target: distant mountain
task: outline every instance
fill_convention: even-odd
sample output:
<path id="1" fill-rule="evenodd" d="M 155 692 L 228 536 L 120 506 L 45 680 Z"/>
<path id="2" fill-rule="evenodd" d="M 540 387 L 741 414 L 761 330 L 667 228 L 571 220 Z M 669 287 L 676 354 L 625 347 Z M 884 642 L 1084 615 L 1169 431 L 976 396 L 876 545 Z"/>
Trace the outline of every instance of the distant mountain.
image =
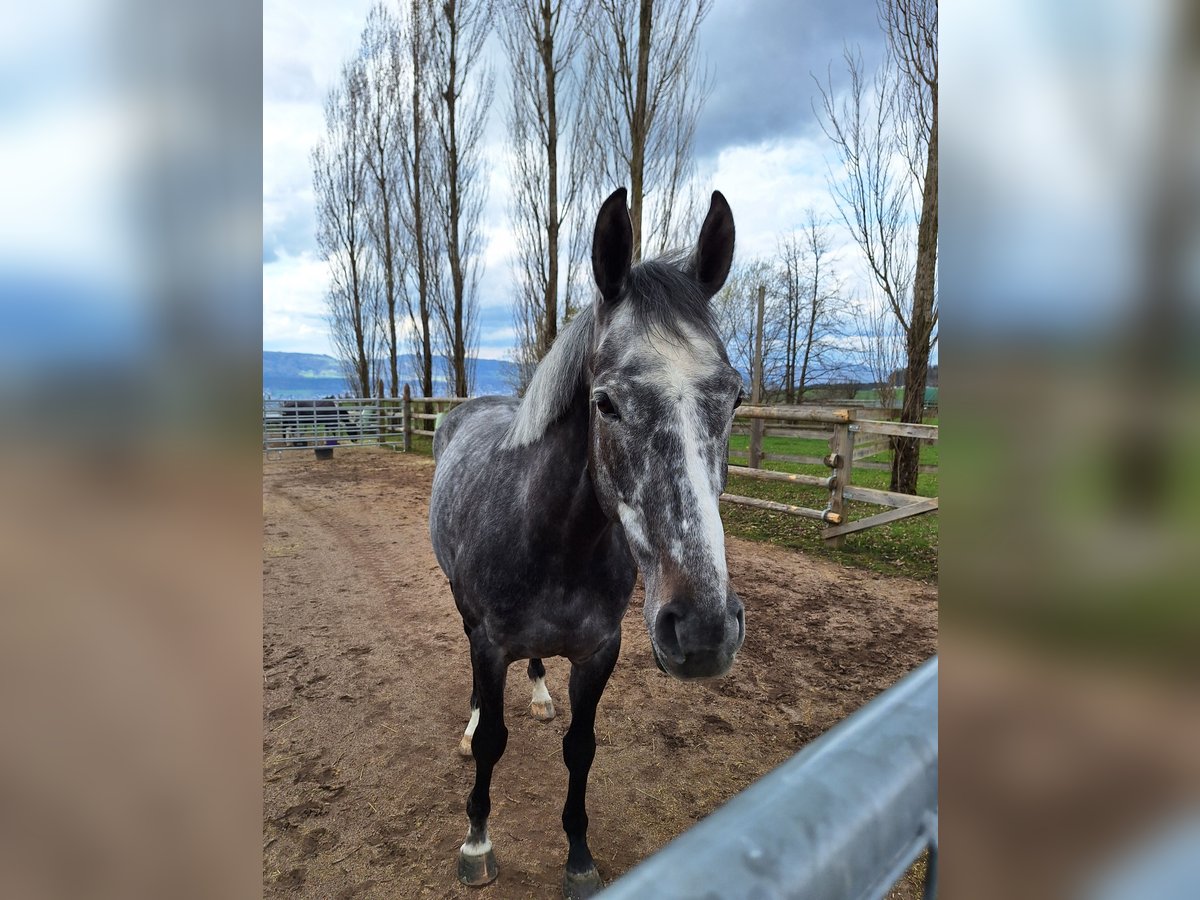
<path id="1" fill-rule="evenodd" d="M 273 351 L 263 351 L 263 395 L 276 399 L 308 399 L 349 393 L 349 388 L 336 359 L 326 355 Z M 475 394 L 511 394 L 515 366 L 508 361 L 480 359 L 476 361 Z M 398 361 L 401 382 L 409 382 L 416 394 L 418 381 L 415 359 L 410 355 L 403 355 Z M 445 378 L 445 362 L 440 356 L 434 360 L 436 396 L 448 394 Z"/>

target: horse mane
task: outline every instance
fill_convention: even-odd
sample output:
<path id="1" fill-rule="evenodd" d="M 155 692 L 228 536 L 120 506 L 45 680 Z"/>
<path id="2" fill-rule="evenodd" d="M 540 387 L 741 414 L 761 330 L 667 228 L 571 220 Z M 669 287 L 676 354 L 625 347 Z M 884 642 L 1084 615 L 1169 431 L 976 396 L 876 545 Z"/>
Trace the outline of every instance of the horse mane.
<path id="1" fill-rule="evenodd" d="M 550 350 L 538 365 L 532 377 L 512 423 L 501 445 L 502 449 L 514 449 L 534 443 L 544 435 L 547 429 L 565 413 L 570 406 L 584 375 L 584 368 L 591 341 L 594 321 L 594 307 L 590 306 L 579 311 L 569 324 L 560 332 Z"/>
<path id="2" fill-rule="evenodd" d="M 678 252 L 633 266 L 627 278 L 621 302 L 631 309 L 634 319 L 641 327 L 674 341 L 686 341 L 685 325 L 699 331 L 719 343 L 707 296 L 693 276 L 694 264 L 691 254 Z M 560 333 L 550 350 L 537 367 L 501 447 L 511 449 L 527 446 L 539 440 L 550 426 L 568 412 L 585 374 L 584 370 L 592 339 L 596 308 L 592 305 L 581 310 Z"/>

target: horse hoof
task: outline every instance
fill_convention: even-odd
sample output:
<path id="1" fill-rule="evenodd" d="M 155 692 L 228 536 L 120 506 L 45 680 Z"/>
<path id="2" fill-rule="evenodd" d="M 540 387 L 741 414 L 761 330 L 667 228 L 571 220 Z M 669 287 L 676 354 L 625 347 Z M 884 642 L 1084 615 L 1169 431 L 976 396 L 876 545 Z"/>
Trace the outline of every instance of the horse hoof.
<path id="1" fill-rule="evenodd" d="M 471 737 L 464 735 L 461 739 L 458 748 L 458 753 L 462 756 L 468 758 L 473 758 L 472 741 Z"/>
<path id="2" fill-rule="evenodd" d="M 464 884 L 470 886 L 483 886 L 495 880 L 498 875 L 498 869 L 493 850 L 489 849 L 483 855 L 469 855 L 464 852 L 460 852 L 458 864 L 458 878 Z"/>
<path id="3" fill-rule="evenodd" d="M 592 897 L 600 892 L 604 886 L 596 868 L 592 868 L 586 872 L 577 874 L 565 869 L 563 881 L 563 893 L 565 900 L 581 900 Z"/>
<path id="4" fill-rule="evenodd" d="M 543 722 L 548 722 L 554 719 L 556 714 L 552 700 L 541 702 L 535 701 L 531 703 L 531 712 L 534 718 Z"/>

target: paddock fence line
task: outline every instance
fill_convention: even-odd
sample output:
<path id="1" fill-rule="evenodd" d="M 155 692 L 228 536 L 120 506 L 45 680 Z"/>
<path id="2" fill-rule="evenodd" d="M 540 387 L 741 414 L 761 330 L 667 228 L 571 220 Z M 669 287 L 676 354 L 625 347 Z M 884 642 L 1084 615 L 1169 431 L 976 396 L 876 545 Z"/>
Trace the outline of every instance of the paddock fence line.
<path id="1" fill-rule="evenodd" d="M 413 396 L 407 383 L 401 397 L 359 397 L 314 399 L 263 399 L 263 449 L 270 456 L 280 456 L 284 451 L 328 448 L 342 446 L 385 446 L 409 452 L 413 435 L 433 436 L 437 418 L 467 398 Z"/>
<path id="2" fill-rule="evenodd" d="M 823 510 L 726 493 L 720 496 L 726 502 L 825 522 L 822 538 L 834 547 L 841 547 L 846 535 L 902 519 L 938 510 L 938 499 L 870 488 L 851 484 L 854 468 L 891 469 L 887 463 L 869 463 L 863 461 L 888 449 L 891 437 L 904 436 L 931 443 L 938 442 L 939 426 L 901 423 L 878 417 L 881 409 L 868 407 L 788 406 L 743 405 L 735 412 L 735 427 L 750 420 L 748 451 L 729 450 L 730 460 L 747 458 L 748 466 L 729 464 L 729 474 L 770 482 L 786 482 L 828 489 L 830 499 Z M 773 431 L 792 437 L 829 440 L 829 453 L 824 456 L 768 454 L 762 450 L 762 435 Z M 779 472 L 761 467 L 766 460 L 806 465 L 822 465 L 832 471 L 828 476 Z M 886 511 L 850 522 L 847 501 L 857 501 L 888 507 Z M 921 466 L 919 471 L 937 470 L 931 466 Z"/>
<path id="3" fill-rule="evenodd" d="M 907 424 L 878 418 L 879 408 L 858 407 L 742 405 L 735 413 L 735 427 L 750 425 L 751 438 L 748 452 L 729 450 L 730 459 L 748 458 L 748 466 L 730 464 L 729 473 L 757 480 L 819 487 L 829 491 L 829 503 L 822 509 L 726 493 L 720 496 L 724 502 L 820 521 L 827 525 L 821 536 L 835 547 L 841 546 L 846 534 L 938 510 L 938 499 L 881 490 L 852 484 L 854 468 L 889 468 L 885 463 L 868 463 L 863 460 L 886 449 L 890 436 L 905 436 L 932 443 L 938 441 L 938 426 Z M 281 455 L 284 451 L 348 446 L 381 445 L 409 452 L 414 435 L 433 438 L 438 418 L 468 398 L 413 396 L 407 383 L 400 397 L 360 397 L 313 400 L 263 400 L 263 446 L 268 455 Z M 762 451 L 762 435 L 775 431 L 789 436 L 829 440 L 829 453 L 824 456 L 769 454 Z M 824 466 L 832 472 L 828 476 L 779 472 L 762 467 L 765 460 Z M 847 500 L 889 507 L 883 512 L 850 522 L 847 515 Z"/>
<path id="4" fill-rule="evenodd" d="M 605 900 L 634 900 L 638 898 L 762 897 L 867 900 L 884 897 L 922 853 L 928 851 L 924 891 L 925 900 L 935 897 L 938 866 L 938 764 L 937 660 L 935 656 L 763 777 L 601 892 Z"/>

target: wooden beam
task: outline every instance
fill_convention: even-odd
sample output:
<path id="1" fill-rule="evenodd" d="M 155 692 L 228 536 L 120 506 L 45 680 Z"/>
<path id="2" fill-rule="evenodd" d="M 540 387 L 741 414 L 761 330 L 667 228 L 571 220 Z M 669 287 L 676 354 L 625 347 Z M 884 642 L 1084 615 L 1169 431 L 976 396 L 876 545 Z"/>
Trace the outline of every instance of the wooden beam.
<path id="1" fill-rule="evenodd" d="M 776 512 L 824 521 L 836 524 L 841 521 L 840 517 L 834 518 L 835 514 L 810 508 L 778 503 L 773 501 L 728 494 L 721 494 L 720 500 L 738 505 L 749 506 Z"/>
<path id="2" fill-rule="evenodd" d="M 855 468 L 882 471 L 891 471 L 892 467 L 891 463 L 877 462 L 856 461 Z M 933 465 L 926 465 L 922 464 L 917 467 L 920 474 L 938 474 L 938 467 Z"/>
<path id="3" fill-rule="evenodd" d="M 779 462 L 786 462 L 798 464 L 815 465 L 825 465 L 825 457 L 791 455 L 779 454 L 770 454 L 764 453 L 761 458 L 764 460 L 771 460 Z"/>
<path id="4" fill-rule="evenodd" d="M 765 427 L 764 432 L 765 436 L 820 440 L 825 441 L 830 438 L 832 432 L 824 430 L 799 428 L 784 425 Z M 731 434 L 746 435 L 750 434 L 753 426 L 748 426 L 738 421 L 731 430 Z"/>
<path id="5" fill-rule="evenodd" d="M 853 485 L 847 485 L 843 492 L 845 497 L 852 500 L 899 508 L 928 499 L 924 497 Z"/>
<path id="6" fill-rule="evenodd" d="M 751 375 L 751 404 L 756 406 L 762 403 L 762 398 L 764 373 L 763 366 L 763 339 L 765 304 L 765 285 L 760 284 L 758 289 L 753 368 Z M 760 418 L 755 418 L 751 424 L 749 446 L 749 465 L 753 468 L 760 467 L 764 429 L 764 421 Z"/>
<path id="7" fill-rule="evenodd" d="M 402 446 L 405 453 L 411 451 L 412 413 L 412 401 L 409 383 L 405 383 L 402 395 Z"/>
<path id="8" fill-rule="evenodd" d="M 876 455 L 889 449 L 889 444 L 885 441 L 867 441 L 861 444 L 856 444 L 853 458 L 855 462 Z"/>
<path id="9" fill-rule="evenodd" d="M 760 419 L 782 421 L 801 421 L 831 423 L 847 422 L 851 420 L 851 412 L 847 409 L 834 409 L 811 406 L 770 406 L 744 405 L 735 410 L 735 418 Z"/>
<path id="10" fill-rule="evenodd" d="M 915 438 L 934 442 L 938 440 L 939 426 L 857 419 L 852 427 L 856 432 Z"/>
<path id="11" fill-rule="evenodd" d="M 840 538 L 844 535 L 902 519 L 938 510 L 938 498 L 928 498 L 918 503 L 914 503 L 898 508 L 889 510 L 866 518 L 839 524 L 824 530 L 822 537 L 827 540 Z"/>
<path id="12" fill-rule="evenodd" d="M 779 472 L 729 465 L 728 470 L 730 474 L 766 481 L 788 482 L 814 486 L 828 488 L 828 476 L 824 477 L 805 474 Z"/>
<path id="13" fill-rule="evenodd" d="M 830 442 L 830 459 L 836 458 L 841 464 L 833 467 L 833 485 L 830 490 L 829 509 L 838 516 L 839 523 L 848 518 L 848 511 L 845 504 L 845 488 L 851 485 L 855 434 L 849 423 L 842 423 L 835 426 Z M 840 538 L 833 536 L 833 548 L 840 548 L 842 542 Z"/>

